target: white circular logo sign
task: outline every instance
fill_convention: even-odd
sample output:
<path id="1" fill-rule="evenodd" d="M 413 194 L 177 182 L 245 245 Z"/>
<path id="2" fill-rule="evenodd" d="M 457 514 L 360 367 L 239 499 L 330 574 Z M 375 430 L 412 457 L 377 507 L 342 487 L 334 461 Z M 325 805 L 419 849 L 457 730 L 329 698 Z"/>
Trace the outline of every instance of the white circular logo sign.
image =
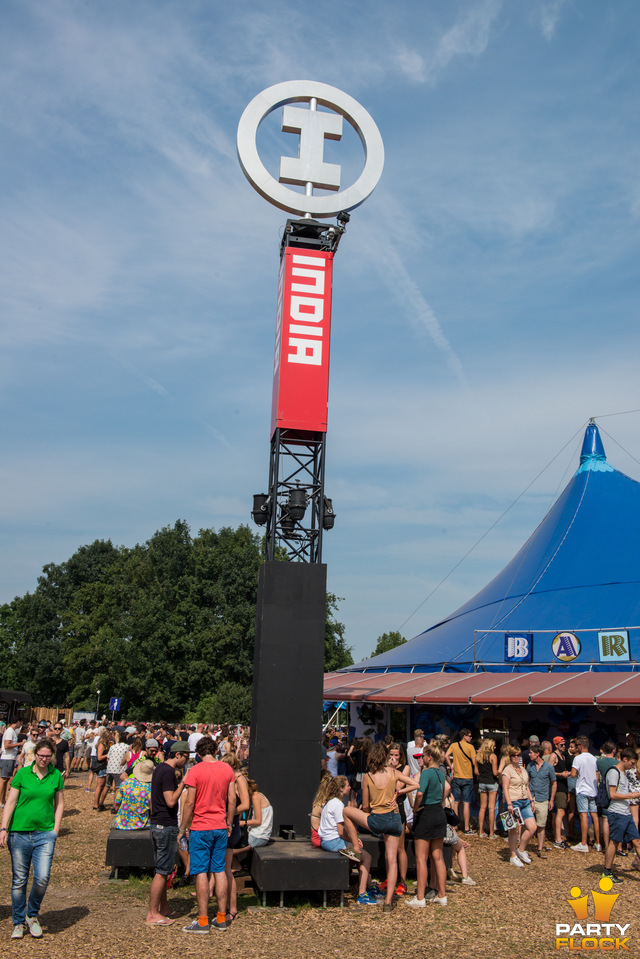
<path id="1" fill-rule="evenodd" d="M 384 163 L 384 146 L 379 130 L 368 112 L 355 100 L 340 90 L 329 85 L 313 81 L 291 81 L 277 84 L 261 92 L 246 106 L 239 123 L 237 137 L 237 151 L 241 167 L 247 178 L 260 195 L 279 208 L 290 213 L 326 217 L 356 208 L 370 195 L 380 178 Z M 284 132 L 298 133 L 300 138 L 298 157 L 282 156 L 278 181 L 267 171 L 259 157 L 256 141 L 258 128 L 266 115 L 283 106 L 282 128 Z M 343 118 L 347 120 L 357 133 L 363 146 L 365 157 L 364 169 L 354 184 L 340 191 L 340 165 L 324 162 L 324 139 L 341 139 Z M 302 185 L 306 192 L 300 193 L 283 184 Z M 314 189 L 331 190 L 333 195 L 314 195 Z M 317 111 L 318 104 L 335 112 Z M 291 104 L 309 104 L 303 108 Z"/>
<path id="2" fill-rule="evenodd" d="M 576 635 L 570 632 L 562 632 L 557 634 L 552 643 L 552 648 L 554 656 L 558 659 L 564 662 L 569 662 L 574 660 L 580 655 L 581 649 L 581 645 L 580 641 Z"/>

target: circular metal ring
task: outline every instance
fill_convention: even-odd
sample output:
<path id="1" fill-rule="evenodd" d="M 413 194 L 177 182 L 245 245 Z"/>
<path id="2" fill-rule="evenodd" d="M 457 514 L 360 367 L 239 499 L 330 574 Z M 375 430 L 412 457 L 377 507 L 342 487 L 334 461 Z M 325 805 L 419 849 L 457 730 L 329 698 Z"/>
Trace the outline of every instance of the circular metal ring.
<path id="1" fill-rule="evenodd" d="M 381 135 L 372 117 L 356 100 L 335 87 L 314 81 L 288 81 L 271 86 L 260 93 L 247 105 L 240 119 L 237 134 L 237 153 L 242 170 L 251 184 L 265 199 L 286 212 L 323 217 L 329 217 L 356 208 L 370 195 L 380 179 L 384 163 L 384 148 Z M 256 141 L 258 127 L 268 114 L 288 103 L 307 102 L 314 98 L 320 104 L 333 110 L 345 118 L 358 134 L 365 153 L 365 165 L 360 177 L 350 187 L 328 196 L 308 196 L 292 190 L 281 184 L 267 171 L 259 157 Z"/>

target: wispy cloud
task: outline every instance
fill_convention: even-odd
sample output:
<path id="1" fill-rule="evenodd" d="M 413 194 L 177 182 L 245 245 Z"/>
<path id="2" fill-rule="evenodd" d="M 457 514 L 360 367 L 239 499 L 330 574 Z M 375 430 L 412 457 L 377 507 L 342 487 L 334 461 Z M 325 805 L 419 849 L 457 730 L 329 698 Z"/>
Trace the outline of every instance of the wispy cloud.
<path id="1" fill-rule="evenodd" d="M 543 35 L 547 41 L 551 41 L 554 37 L 556 32 L 556 28 L 562 12 L 562 8 L 566 5 L 567 0 L 547 0 L 541 4 L 540 13 L 540 24 Z"/>
<path id="2" fill-rule="evenodd" d="M 480 57 L 486 50 L 489 43 L 491 27 L 501 9 L 501 0 L 482 0 L 469 6 L 451 28 L 440 38 L 434 54 L 428 65 L 428 77 L 433 82 L 441 71 L 455 58 L 461 56 Z"/>
<path id="3" fill-rule="evenodd" d="M 466 388 L 467 385 L 461 361 L 457 354 L 449 342 L 435 313 L 425 298 L 418 285 L 409 273 L 404 261 L 393 244 L 387 244 L 379 261 L 382 268 L 380 274 L 391 292 L 396 297 L 411 322 L 429 335 L 434 344 L 443 355 L 448 368 L 457 379 L 460 385 Z"/>

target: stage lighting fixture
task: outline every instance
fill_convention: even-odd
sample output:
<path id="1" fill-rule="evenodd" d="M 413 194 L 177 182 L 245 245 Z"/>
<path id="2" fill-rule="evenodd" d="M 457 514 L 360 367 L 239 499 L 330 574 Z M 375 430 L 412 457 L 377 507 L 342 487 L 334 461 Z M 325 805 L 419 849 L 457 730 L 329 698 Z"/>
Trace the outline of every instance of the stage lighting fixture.
<path id="1" fill-rule="evenodd" d="M 283 507 L 281 507 L 280 521 L 279 523 L 282 535 L 286 538 L 293 536 L 295 522 L 293 518 L 287 510 Z"/>
<path id="2" fill-rule="evenodd" d="M 350 215 L 347 211 L 342 211 L 337 215 L 337 219 L 340 224 L 345 225 L 350 221 Z"/>
<path id="3" fill-rule="evenodd" d="M 304 516 L 308 499 L 306 492 L 303 488 L 290 489 L 287 506 L 287 511 L 294 521 L 300 521 Z"/>
<path id="4" fill-rule="evenodd" d="M 269 498 L 268 494 L 254 494 L 253 499 L 253 503 L 252 516 L 255 523 L 261 526 L 266 524 L 268 520 L 268 508 Z"/>
<path id="5" fill-rule="evenodd" d="M 332 529 L 334 527 L 335 519 L 335 513 L 332 504 L 332 499 L 324 497 L 324 506 L 323 529 L 328 530 Z"/>

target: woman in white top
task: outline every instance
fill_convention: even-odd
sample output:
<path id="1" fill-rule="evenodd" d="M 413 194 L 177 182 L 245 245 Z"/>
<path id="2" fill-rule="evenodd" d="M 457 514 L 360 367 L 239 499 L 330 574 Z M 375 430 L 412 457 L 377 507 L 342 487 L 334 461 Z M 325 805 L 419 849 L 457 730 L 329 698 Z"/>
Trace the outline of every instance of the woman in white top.
<path id="1" fill-rule="evenodd" d="M 344 776 L 339 776 L 332 779 L 328 791 L 329 798 L 322 809 L 318 831 L 322 849 L 340 853 L 358 861 L 360 874 L 357 904 L 376 904 L 376 898 L 367 893 L 367 888 L 371 864 L 371 856 L 364 848 L 359 852 L 353 852 L 353 847 L 349 844 L 344 819 L 345 804 L 348 800 L 350 789 L 349 780 Z"/>
<path id="2" fill-rule="evenodd" d="M 248 845 L 233 849 L 232 872 L 236 874 L 242 871 L 242 867 L 237 857 L 254 849 L 267 844 L 270 840 L 273 827 L 273 808 L 266 796 L 259 792 L 255 781 L 247 778 L 247 786 L 250 799 L 250 808 L 247 820 L 242 824 L 247 826 L 248 840 Z"/>
<path id="3" fill-rule="evenodd" d="M 256 782 L 248 778 L 247 782 L 251 803 L 252 818 L 247 819 L 248 837 L 249 847 L 253 849 L 267 844 L 270 840 L 273 826 L 273 808 L 266 796 L 259 792 Z"/>

